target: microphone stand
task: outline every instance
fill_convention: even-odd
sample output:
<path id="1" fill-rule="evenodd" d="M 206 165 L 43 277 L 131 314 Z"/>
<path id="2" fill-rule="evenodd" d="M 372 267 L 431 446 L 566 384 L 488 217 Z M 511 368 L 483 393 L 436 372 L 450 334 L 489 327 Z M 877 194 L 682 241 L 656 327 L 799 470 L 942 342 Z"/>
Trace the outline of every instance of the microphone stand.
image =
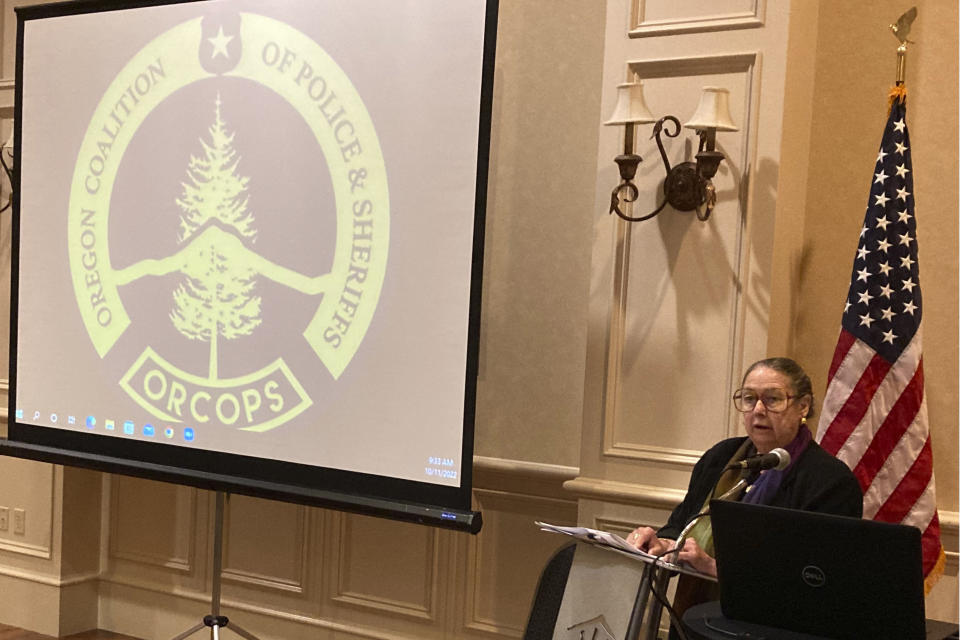
<path id="1" fill-rule="evenodd" d="M 678 549 L 682 548 L 687 536 L 695 523 L 702 517 L 709 515 L 709 507 L 705 506 L 699 513 L 690 520 L 681 532 L 676 541 L 675 547 Z M 735 494 L 748 484 L 747 479 L 741 478 L 732 488 L 717 498 L 710 499 L 724 500 Z"/>
<path id="2" fill-rule="evenodd" d="M 644 566 L 624 640 L 640 640 L 640 636 L 646 608 L 649 600 L 651 589 L 655 589 L 657 594 L 662 597 L 652 602 L 646 640 L 656 640 L 662 609 L 661 600 L 665 595 L 670 575 L 669 570 L 651 563 Z M 681 549 L 690 531 L 698 519 L 710 514 L 708 505 L 689 521 L 676 540 L 675 549 Z M 749 484 L 747 478 L 740 478 L 734 486 L 716 499 L 724 500 L 732 496 Z M 716 485 L 710 495 L 716 490 Z"/>

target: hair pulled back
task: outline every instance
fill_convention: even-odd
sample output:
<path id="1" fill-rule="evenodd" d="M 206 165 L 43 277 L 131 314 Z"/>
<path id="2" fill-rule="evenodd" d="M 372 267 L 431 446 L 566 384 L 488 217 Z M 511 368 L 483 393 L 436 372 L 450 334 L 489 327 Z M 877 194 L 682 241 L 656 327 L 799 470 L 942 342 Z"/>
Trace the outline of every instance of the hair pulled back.
<path id="1" fill-rule="evenodd" d="M 784 357 L 773 357 L 760 360 L 752 364 L 745 372 L 743 380 L 753 371 L 758 368 L 769 368 L 787 377 L 791 384 L 793 393 L 799 398 L 809 395 L 810 405 L 806 418 L 812 418 L 814 414 L 814 398 L 811 380 L 802 367 L 794 360 Z"/>

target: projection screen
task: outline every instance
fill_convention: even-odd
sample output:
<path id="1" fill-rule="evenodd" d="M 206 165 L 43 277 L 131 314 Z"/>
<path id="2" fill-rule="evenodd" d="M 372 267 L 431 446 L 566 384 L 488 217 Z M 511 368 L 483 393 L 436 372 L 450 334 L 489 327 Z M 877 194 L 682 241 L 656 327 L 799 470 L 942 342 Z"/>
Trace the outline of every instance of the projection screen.
<path id="1" fill-rule="evenodd" d="M 202 0 L 194 2 L 65 3 L 18 9 L 9 435 L 1 450 L 6 454 L 477 531 L 481 521 L 470 500 L 486 181 L 497 5 L 495 0 Z"/>

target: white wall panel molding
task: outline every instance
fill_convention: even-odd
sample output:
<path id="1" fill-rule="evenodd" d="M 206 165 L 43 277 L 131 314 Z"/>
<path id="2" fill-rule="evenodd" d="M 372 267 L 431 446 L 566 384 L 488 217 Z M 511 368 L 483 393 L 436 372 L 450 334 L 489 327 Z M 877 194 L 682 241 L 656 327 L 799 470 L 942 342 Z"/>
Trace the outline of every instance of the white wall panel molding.
<path id="1" fill-rule="evenodd" d="M 493 490 L 546 497 L 569 498 L 563 489 L 563 483 L 578 476 L 579 469 L 575 467 L 490 457 L 474 456 L 473 486 L 478 489 Z"/>
<path id="2" fill-rule="evenodd" d="M 751 107 L 759 96 L 753 93 L 753 79 L 758 69 L 761 54 L 757 51 L 743 51 L 731 53 L 661 58 L 633 59 L 627 61 L 628 68 L 642 79 L 708 75 L 728 73 L 742 74 L 746 76 L 748 89 L 744 96 L 745 100 L 741 110 L 731 101 L 731 111 L 741 132 L 749 128 L 749 120 L 738 120 L 738 113 L 749 116 Z M 721 136 L 717 144 L 724 142 Z"/>
<path id="3" fill-rule="evenodd" d="M 30 539 L 25 539 L 13 533 L 12 516 L 13 507 L 10 508 L 10 525 L 8 530 L 0 540 L 0 550 L 19 555 L 48 560 L 52 558 L 52 542 L 54 538 L 56 494 L 56 486 L 58 473 L 62 473 L 62 467 L 49 465 L 49 469 L 46 473 L 42 473 L 42 482 L 49 482 L 49 493 L 43 500 L 46 504 L 36 504 L 30 505 L 44 509 L 47 513 L 46 521 L 48 525 L 41 535 L 31 534 Z M 17 464 L 38 465 L 43 463 L 23 461 L 18 461 Z"/>
<path id="4" fill-rule="evenodd" d="M 591 528 L 609 532 L 618 535 L 624 539 L 638 526 L 636 520 L 630 520 L 608 517 L 596 517 Z"/>
<path id="5" fill-rule="evenodd" d="M 698 2 L 690 2 L 678 3 L 673 0 L 633 0 L 631 14 L 631 26 L 629 32 L 631 38 L 660 36 L 673 34 L 707 32 L 762 27 L 765 22 L 766 0 L 705 0 Z M 683 12 L 678 11 L 683 6 Z"/>
<path id="6" fill-rule="evenodd" d="M 225 512 L 223 549 L 224 565 L 222 574 L 224 581 L 242 584 L 261 590 L 274 591 L 303 596 L 305 592 L 312 545 L 307 542 L 310 538 L 308 529 L 309 511 L 307 506 L 256 499 L 243 496 L 231 496 Z"/>
<path id="7" fill-rule="evenodd" d="M 594 478 L 579 477 L 566 483 L 564 487 L 578 498 L 619 503 L 665 509 L 672 509 L 681 502 L 686 493 L 685 490 L 628 483 Z"/>
<path id="8" fill-rule="evenodd" d="M 0 379 L 0 406 L 0 418 L 5 424 L 8 420 L 9 416 L 9 381 L 6 379 Z M 0 111 L 0 119 L 12 118 L 12 110 L 10 115 L 4 115 L 1 109 Z"/>
<path id="9" fill-rule="evenodd" d="M 945 572 L 948 574 L 956 575 L 958 570 L 958 564 L 960 564 L 960 549 L 958 549 L 958 538 L 960 538 L 960 513 L 953 511 L 947 511 L 941 510 L 938 512 L 941 530 L 941 542 L 944 548 L 946 557 L 946 563 Z"/>
<path id="10" fill-rule="evenodd" d="M 13 118 L 14 114 L 14 99 L 15 85 L 13 79 L 0 79 L 0 119 L 6 119 Z"/>
<path id="11" fill-rule="evenodd" d="M 438 613 L 438 586 L 440 555 L 440 530 L 406 523 L 390 522 L 364 516 L 343 514 L 339 519 L 337 580 L 331 599 L 336 602 L 373 611 L 425 621 L 436 621 Z M 393 577 L 399 576 L 402 580 L 385 580 L 384 569 L 391 565 Z M 396 554 L 396 548 L 404 548 L 405 552 L 399 558 Z M 391 540 L 391 545 L 382 544 L 384 539 Z"/>
<path id="12" fill-rule="evenodd" d="M 0 26 L 2 26 L 2 38 L 4 45 L 3 49 L 0 53 L 0 118 L 13 118 L 14 90 L 14 72 L 16 31 L 17 23 L 14 7 L 29 4 L 37 4 L 37 0 L 28 1 L 20 0 L 2 0 L 0 7 Z"/>
<path id="13" fill-rule="evenodd" d="M 222 579 L 226 582 L 232 582 L 257 588 L 262 590 L 277 591 L 300 595 L 304 594 L 304 588 L 302 580 L 294 581 L 288 580 L 274 576 L 235 569 L 224 569 L 222 573 Z"/>
<path id="14" fill-rule="evenodd" d="M 8 528 L 0 534 L 0 550 L 19 556 L 48 560 L 53 558 L 53 542 L 56 538 L 58 494 L 57 488 L 62 478 L 62 466 L 5 456 L 0 459 L 0 471 L 6 480 L 0 488 L 0 503 L 8 508 Z M 25 509 L 26 520 L 25 533 L 14 533 L 14 509 Z"/>
<path id="15" fill-rule="evenodd" d="M 196 564 L 196 540 L 198 501 L 198 489 L 188 487 L 157 483 L 124 476 L 114 476 L 109 484 L 110 494 L 110 530 L 108 548 L 108 555 L 111 560 L 120 560 L 183 574 L 191 574 Z M 150 521 L 166 513 L 162 527 L 156 527 L 157 523 Z M 159 540 L 163 541 L 163 545 L 154 544 Z"/>
<path id="16" fill-rule="evenodd" d="M 16 554 L 38 558 L 47 559 L 51 559 L 51 549 L 49 545 L 33 545 L 28 543 L 20 542 L 13 540 L 0 540 L 0 550 Z"/>
<path id="17" fill-rule="evenodd" d="M 45 573 L 34 571 L 19 569 L 8 566 L 0 566 L 0 576 L 6 577 L 58 588 L 78 585 L 96 581 L 100 579 L 100 575 L 96 573 L 79 574 L 60 577 L 53 576 Z"/>
<path id="18" fill-rule="evenodd" d="M 543 567 L 556 548 L 568 542 L 562 536 L 541 532 L 534 524 L 535 519 L 560 524 L 575 524 L 578 506 L 573 500 L 527 495 L 474 488 L 475 507 L 484 513 L 484 527 L 478 536 L 458 536 L 456 553 L 462 577 L 457 580 L 464 585 L 461 610 L 458 615 L 460 628 L 454 637 L 480 637 L 521 638 L 537 580 Z M 503 576 L 511 576 L 509 581 L 504 581 Z"/>
<path id="19" fill-rule="evenodd" d="M 746 255 L 747 185 L 755 157 L 760 54 L 754 51 L 727 54 L 633 60 L 626 62 L 631 74 L 643 80 L 648 103 L 658 116 L 667 108 L 683 122 L 692 112 L 702 86 L 717 85 L 731 87 L 731 112 L 741 131 L 718 136 L 718 148 L 728 156 L 714 181 L 718 189 L 718 207 L 706 225 L 692 220 L 685 225 L 682 216 L 692 219 L 692 214 L 667 210 L 655 221 L 631 224 L 617 219 L 614 241 L 605 377 L 602 452 L 605 457 L 631 459 L 691 468 L 702 451 L 681 446 L 684 440 L 690 443 L 721 439 L 737 432 L 737 420 L 726 396 L 741 367 L 744 338 L 741 318 L 745 312 L 743 284 L 749 276 Z M 663 172 L 655 147 L 648 144 L 652 167 L 638 175 L 637 185 L 653 204 L 661 199 Z M 703 360 L 698 370 L 672 380 L 673 362 L 665 345 L 676 342 Z M 682 129 L 685 146 L 665 136 L 664 142 L 672 165 L 692 159 L 691 132 Z M 673 403 L 673 414 L 640 409 L 638 403 L 655 408 L 658 402 Z M 696 300 L 684 292 L 698 282 L 711 293 Z M 704 395 L 701 383 L 704 369 L 709 372 L 711 396 Z M 640 392 L 639 400 L 624 395 L 629 390 Z M 639 206 L 631 215 L 646 214 L 646 206 Z"/>

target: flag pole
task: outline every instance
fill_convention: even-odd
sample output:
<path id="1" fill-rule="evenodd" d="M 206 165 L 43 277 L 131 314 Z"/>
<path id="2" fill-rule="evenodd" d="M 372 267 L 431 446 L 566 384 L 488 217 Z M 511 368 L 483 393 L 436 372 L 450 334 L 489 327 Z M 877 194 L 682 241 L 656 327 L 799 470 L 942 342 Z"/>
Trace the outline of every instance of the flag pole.
<path id="1" fill-rule="evenodd" d="M 898 86 L 904 85 L 905 81 L 906 55 L 906 43 L 904 42 L 899 45 L 897 49 L 897 61 L 896 84 Z"/>
<path id="2" fill-rule="evenodd" d="M 899 17 L 896 23 L 889 25 L 891 32 L 896 36 L 900 43 L 897 49 L 897 58 L 896 81 L 889 95 L 889 111 L 896 102 L 905 103 L 907 93 L 905 83 L 907 43 L 914 44 L 906 38 L 917 15 L 917 7 L 913 7 Z"/>

